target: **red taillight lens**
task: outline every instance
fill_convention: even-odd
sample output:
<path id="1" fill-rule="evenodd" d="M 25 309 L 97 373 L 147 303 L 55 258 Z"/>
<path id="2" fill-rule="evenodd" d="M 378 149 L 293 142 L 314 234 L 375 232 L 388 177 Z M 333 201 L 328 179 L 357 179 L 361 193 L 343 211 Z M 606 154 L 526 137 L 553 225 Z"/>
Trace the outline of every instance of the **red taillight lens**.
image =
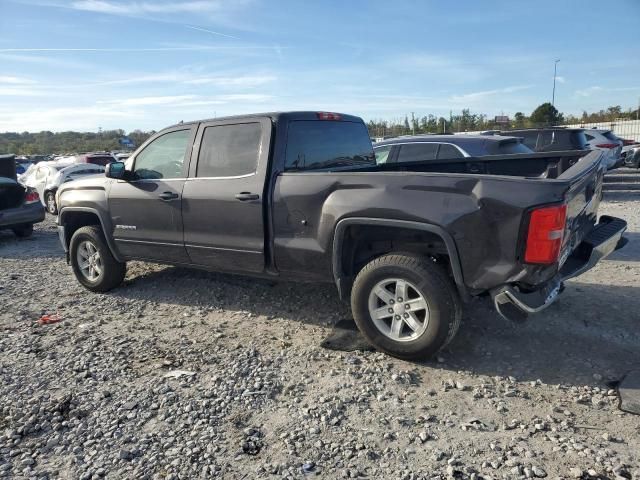
<path id="1" fill-rule="evenodd" d="M 25 203 L 31 203 L 38 202 L 39 200 L 39 194 L 36 192 L 38 191 L 30 190 L 26 193 L 25 198 Z"/>
<path id="2" fill-rule="evenodd" d="M 526 245 L 525 258 L 525 263 L 544 264 L 553 264 L 558 260 L 563 239 L 566 222 L 566 205 L 555 206 L 540 208 L 533 211 L 530 218 Z"/>
<path id="3" fill-rule="evenodd" d="M 596 147 L 603 148 L 607 148 L 611 149 L 616 148 L 619 146 L 617 143 L 604 143 L 602 144 L 597 144 Z"/>
<path id="4" fill-rule="evenodd" d="M 341 120 L 341 115 L 336 113 L 326 112 L 317 112 L 317 115 L 318 119 L 323 120 L 334 120 L 338 121 Z"/>

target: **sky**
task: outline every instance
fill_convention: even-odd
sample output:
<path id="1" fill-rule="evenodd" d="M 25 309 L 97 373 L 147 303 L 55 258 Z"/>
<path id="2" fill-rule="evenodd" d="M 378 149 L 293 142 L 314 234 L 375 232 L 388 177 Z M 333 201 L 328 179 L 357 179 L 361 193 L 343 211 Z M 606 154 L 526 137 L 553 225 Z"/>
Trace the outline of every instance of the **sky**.
<path id="1" fill-rule="evenodd" d="M 558 59 L 555 105 L 562 112 L 575 114 L 621 105 L 623 109 L 636 108 L 640 99 L 640 0 L 586 1 L 533 1 L 325 0 L 321 1 L 291 0 L 0 0 L 0 131 L 134 129 L 157 130 L 175 122 L 256 112 L 298 110 L 338 111 L 372 119 L 398 120 L 409 114 L 447 116 L 464 108 L 491 116 L 530 112 L 541 103 L 552 99 L 554 61 Z"/>

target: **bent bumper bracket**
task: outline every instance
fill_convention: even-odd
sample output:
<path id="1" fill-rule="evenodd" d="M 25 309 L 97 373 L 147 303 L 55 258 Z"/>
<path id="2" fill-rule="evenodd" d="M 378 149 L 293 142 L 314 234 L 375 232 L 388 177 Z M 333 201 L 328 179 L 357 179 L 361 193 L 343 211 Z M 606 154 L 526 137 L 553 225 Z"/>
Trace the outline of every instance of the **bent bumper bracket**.
<path id="1" fill-rule="evenodd" d="M 497 288 L 491 292 L 495 307 L 499 314 L 507 319 L 519 322 L 526 320 L 528 315 L 542 311 L 555 301 L 564 288 L 563 281 L 578 276 L 592 268 L 600 261 L 616 250 L 623 247 L 627 243 L 627 239 L 622 236 L 628 226 L 625 220 L 608 216 L 602 216 L 599 222 L 589 233 L 567 259 L 556 275 L 541 288 L 535 291 L 526 293 L 520 292 L 514 286 L 508 285 Z"/>

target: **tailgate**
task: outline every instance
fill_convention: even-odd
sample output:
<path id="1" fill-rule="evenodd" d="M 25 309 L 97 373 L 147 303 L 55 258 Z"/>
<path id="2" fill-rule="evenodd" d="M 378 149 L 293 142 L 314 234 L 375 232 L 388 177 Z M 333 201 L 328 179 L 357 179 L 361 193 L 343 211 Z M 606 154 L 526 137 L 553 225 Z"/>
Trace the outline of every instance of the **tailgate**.
<path id="1" fill-rule="evenodd" d="M 603 152 L 596 149 L 584 157 L 576 164 L 562 174 L 559 178 L 570 181 L 570 187 L 565 196 L 565 202 L 567 206 L 567 218 L 560 260 L 561 267 L 569 256 L 593 228 L 597 221 L 597 212 L 602 196 L 602 188 L 604 173 L 604 167 L 602 166 Z"/>

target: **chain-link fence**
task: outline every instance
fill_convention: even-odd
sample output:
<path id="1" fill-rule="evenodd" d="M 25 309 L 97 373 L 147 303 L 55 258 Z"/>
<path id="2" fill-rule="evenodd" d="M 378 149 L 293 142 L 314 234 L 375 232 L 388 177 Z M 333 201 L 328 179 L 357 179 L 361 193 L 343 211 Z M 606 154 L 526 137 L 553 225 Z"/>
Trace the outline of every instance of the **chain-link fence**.
<path id="1" fill-rule="evenodd" d="M 634 120 L 619 119 L 612 121 L 588 123 L 584 123 L 568 125 L 562 125 L 568 127 L 576 127 L 590 129 L 605 129 L 612 130 L 615 135 L 624 139 L 634 140 L 640 142 L 640 120 Z"/>

